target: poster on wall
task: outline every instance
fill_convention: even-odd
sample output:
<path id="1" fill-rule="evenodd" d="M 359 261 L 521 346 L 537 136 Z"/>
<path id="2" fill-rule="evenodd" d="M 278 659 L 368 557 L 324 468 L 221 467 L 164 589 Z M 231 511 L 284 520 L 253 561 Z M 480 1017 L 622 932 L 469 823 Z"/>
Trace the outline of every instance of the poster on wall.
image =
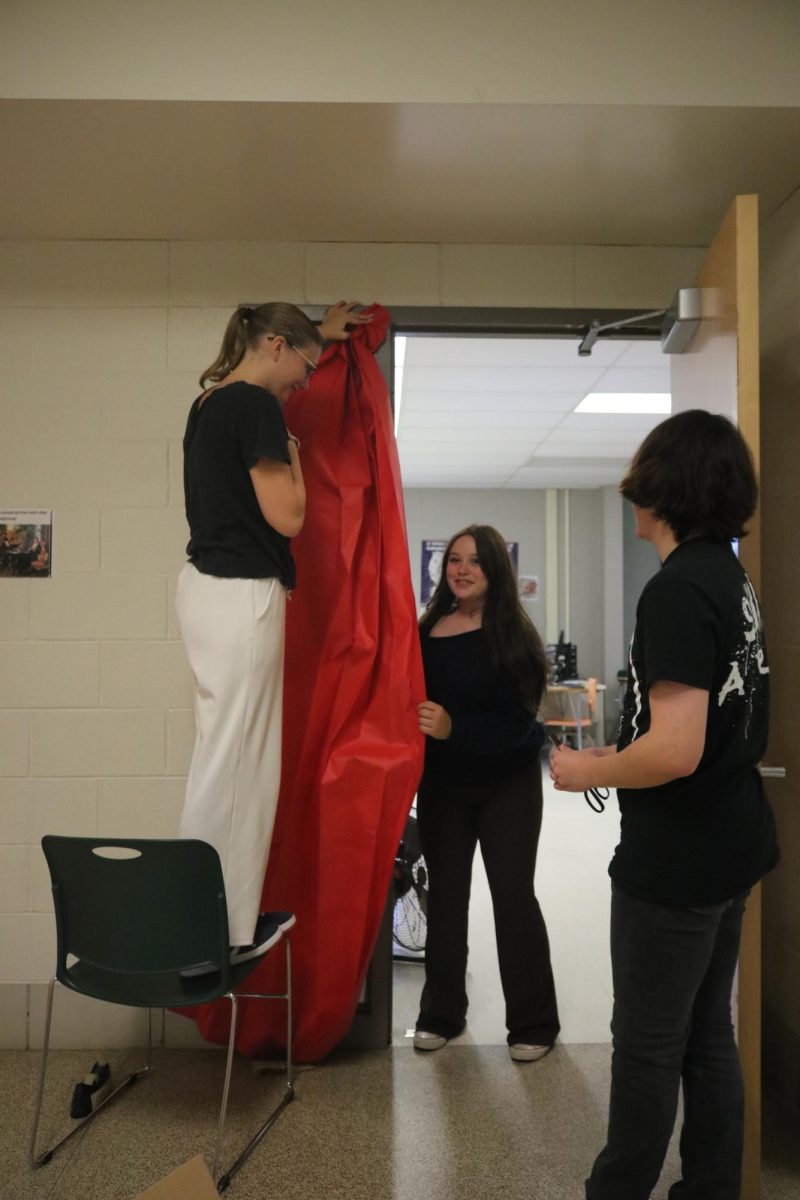
<path id="1" fill-rule="evenodd" d="M 539 580 L 538 576 L 530 575 L 518 575 L 518 594 L 521 601 L 526 602 L 537 602 L 539 599 Z"/>
<path id="2" fill-rule="evenodd" d="M 47 578 L 51 576 L 52 553 L 52 510 L 0 510 L 0 578 Z"/>
<path id="3" fill-rule="evenodd" d="M 441 539 L 423 539 L 422 546 L 420 584 L 420 601 L 423 606 L 428 604 L 439 582 L 441 575 L 443 557 L 447 542 Z"/>
<path id="4" fill-rule="evenodd" d="M 443 556 L 448 542 L 443 539 L 423 539 L 422 544 L 420 584 L 420 602 L 424 607 L 428 604 L 440 579 L 443 566 Z M 507 547 L 515 579 L 518 575 L 519 542 L 506 542 Z M 534 583 L 538 586 L 538 580 L 533 577 L 523 577 L 529 579 L 534 579 Z M 524 597 L 528 599 L 536 599 L 535 595 Z"/>

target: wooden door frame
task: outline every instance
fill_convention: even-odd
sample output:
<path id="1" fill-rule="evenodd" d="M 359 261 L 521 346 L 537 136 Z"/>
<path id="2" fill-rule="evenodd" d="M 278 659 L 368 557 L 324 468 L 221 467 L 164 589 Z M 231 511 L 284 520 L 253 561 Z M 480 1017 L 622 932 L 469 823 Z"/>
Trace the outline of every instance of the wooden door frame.
<path id="1" fill-rule="evenodd" d="M 676 369 L 697 373 L 699 364 L 692 364 L 691 356 L 718 342 L 726 361 L 730 363 L 730 385 L 718 397 L 713 390 L 694 403 L 735 419 L 753 455 L 757 477 L 760 473 L 759 330 L 758 253 L 758 197 L 754 195 L 737 196 L 727 211 L 708 250 L 694 283 L 703 290 L 703 325 L 685 361 L 677 360 Z M 743 922 L 738 975 L 738 1043 L 745 1090 L 745 1129 L 741 1200 L 759 1200 L 761 1193 L 761 1028 L 762 1008 L 761 885 L 752 888 Z M 761 542 L 760 509 L 749 524 L 749 535 L 740 542 L 740 558 L 758 594 L 761 590 Z M 736 410 L 725 403 L 735 390 Z M 718 369 L 723 357 L 716 359 Z M 725 355 L 725 343 L 731 347 Z"/>

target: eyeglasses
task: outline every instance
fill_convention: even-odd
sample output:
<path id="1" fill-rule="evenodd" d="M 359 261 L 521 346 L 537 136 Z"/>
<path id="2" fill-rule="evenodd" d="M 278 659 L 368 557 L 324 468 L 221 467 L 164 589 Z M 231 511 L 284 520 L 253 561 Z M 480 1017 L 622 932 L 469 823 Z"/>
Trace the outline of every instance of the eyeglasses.
<path id="1" fill-rule="evenodd" d="M 282 335 L 269 334 L 266 338 L 267 341 L 275 340 L 278 337 L 282 337 L 287 347 L 299 355 L 306 365 L 305 370 L 305 382 L 309 380 L 317 368 L 317 364 L 311 361 L 304 353 L 291 343 Z"/>
<path id="2" fill-rule="evenodd" d="M 310 379 L 317 367 L 317 364 L 313 362 L 297 347 L 287 341 L 289 348 L 299 355 L 306 365 L 305 372 L 305 380 L 308 381 Z"/>

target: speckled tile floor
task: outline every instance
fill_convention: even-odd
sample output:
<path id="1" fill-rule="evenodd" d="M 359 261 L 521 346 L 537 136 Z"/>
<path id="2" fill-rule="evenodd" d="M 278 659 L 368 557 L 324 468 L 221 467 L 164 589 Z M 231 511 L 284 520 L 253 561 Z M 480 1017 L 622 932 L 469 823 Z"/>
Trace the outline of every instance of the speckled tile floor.
<path id="1" fill-rule="evenodd" d="M 322 1065 L 298 1072 L 296 1101 L 288 1107 L 226 1193 L 235 1200 L 508 1200 L 582 1200 L 584 1178 L 604 1137 L 609 1082 L 611 986 L 607 947 L 608 881 L 605 866 L 617 836 L 617 816 L 610 810 L 596 819 L 577 796 L 574 803 L 556 796 L 545 779 L 545 815 L 537 872 L 537 891 L 548 921 L 562 1024 L 562 1038 L 553 1053 L 539 1063 L 516 1065 L 508 1060 L 490 900 L 481 860 L 476 856 L 470 912 L 469 1021 L 467 1032 L 442 1051 L 425 1056 L 414 1051 L 405 1033 L 415 1022 L 423 975 L 419 963 L 395 964 L 392 1047 L 383 1051 L 333 1053 Z M 26 1162 L 39 1053 L 0 1051 L 0 1200 L 130 1200 L 194 1155 L 213 1152 L 224 1064 L 221 1051 L 212 1049 L 172 1049 L 155 1052 L 153 1073 L 120 1098 L 45 1167 L 33 1172 Z M 765 1102 L 763 1200 L 800 1200 L 800 1129 L 797 1121 Z M 256 1074 L 242 1059 L 235 1064 L 223 1165 L 229 1164 L 282 1093 L 280 1074 Z M 69 1127 L 68 1106 L 73 1086 L 97 1056 L 88 1051 L 53 1051 L 42 1135 L 52 1140 Z M 652 1200 L 664 1200 L 678 1169 L 674 1146 Z M 110 1050 L 107 1055 L 116 1078 L 142 1061 L 136 1055 Z"/>
<path id="2" fill-rule="evenodd" d="M 462 1045 L 425 1057 L 406 1046 L 371 1052 L 335 1053 L 323 1065 L 299 1072 L 296 1097 L 226 1193 L 238 1200 L 340 1200 L 500 1200 L 581 1200 L 584 1174 L 603 1137 L 608 1083 L 609 1047 L 601 1045 L 559 1045 L 551 1055 L 537 1064 L 512 1065 L 503 1046 Z M 152 1074 L 117 1101 L 46 1166 L 34 1172 L 27 1165 L 26 1153 L 39 1053 L 12 1050 L 0 1054 L 0 1197 L 10 1200 L 128 1200 L 191 1157 L 212 1148 L 223 1061 L 219 1051 L 157 1051 Z M 767 1107 L 763 1200 L 796 1200 L 800 1192 L 800 1142 L 789 1118 Z M 227 1162 L 280 1092 L 280 1075 L 253 1073 L 245 1061 L 236 1064 L 225 1158 Z M 59 1051 L 52 1054 L 52 1073 L 44 1121 L 45 1135 L 68 1125 L 66 1113 L 73 1084 L 88 1066 L 85 1052 Z M 676 1166 L 674 1149 L 653 1200 L 664 1200 Z M 109 1055 L 115 1075 L 122 1072 L 120 1052 Z"/>

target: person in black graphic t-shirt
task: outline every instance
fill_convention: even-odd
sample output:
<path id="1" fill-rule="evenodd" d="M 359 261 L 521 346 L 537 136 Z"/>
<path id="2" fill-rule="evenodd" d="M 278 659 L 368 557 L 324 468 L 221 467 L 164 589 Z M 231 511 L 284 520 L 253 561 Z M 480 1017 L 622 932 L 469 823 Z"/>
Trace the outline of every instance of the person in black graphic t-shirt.
<path id="1" fill-rule="evenodd" d="M 190 531 L 186 563 L 178 580 L 176 600 L 177 619 L 195 681 L 196 738 L 179 835 L 209 842 L 219 853 L 225 882 L 232 961 L 242 961 L 263 952 L 294 919 L 290 913 L 258 913 L 280 784 L 285 594 L 296 584 L 290 540 L 303 526 L 306 500 L 297 439 L 287 431 L 282 409 L 290 394 L 306 385 L 319 360 L 324 338 L 339 340 L 349 337 L 346 326 L 371 319 L 353 313 L 354 303 L 341 302 L 329 310 L 319 330 L 301 310 L 286 302 L 238 307 L 229 321 L 218 357 L 199 379 L 203 391 L 190 410 L 183 446 L 186 513 Z"/>
<path id="2" fill-rule="evenodd" d="M 622 831 L 609 871 L 612 879 L 611 945 L 614 988 L 612 1080 L 607 1141 L 586 1183 L 587 1200 L 647 1200 L 659 1176 L 676 1116 L 679 1087 L 683 1084 L 682 1179 L 670 1188 L 671 1200 L 739 1200 L 743 1135 L 742 1080 L 731 1017 L 731 994 L 747 892 L 778 860 L 774 823 L 756 766 L 767 743 L 769 674 L 760 609 L 754 589 L 731 546 L 755 511 L 757 488 L 751 455 L 739 432 L 726 418 L 697 410 L 674 415 L 654 429 L 641 445 L 619 490 L 635 507 L 638 535 L 654 544 L 663 565 L 640 595 L 630 654 L 628 684 L 616 748 L 575 752 L 561 746 L 551 759 L 551 775 L 559 790 L 580 791 L 593 786 L 617 787 Z"/>

